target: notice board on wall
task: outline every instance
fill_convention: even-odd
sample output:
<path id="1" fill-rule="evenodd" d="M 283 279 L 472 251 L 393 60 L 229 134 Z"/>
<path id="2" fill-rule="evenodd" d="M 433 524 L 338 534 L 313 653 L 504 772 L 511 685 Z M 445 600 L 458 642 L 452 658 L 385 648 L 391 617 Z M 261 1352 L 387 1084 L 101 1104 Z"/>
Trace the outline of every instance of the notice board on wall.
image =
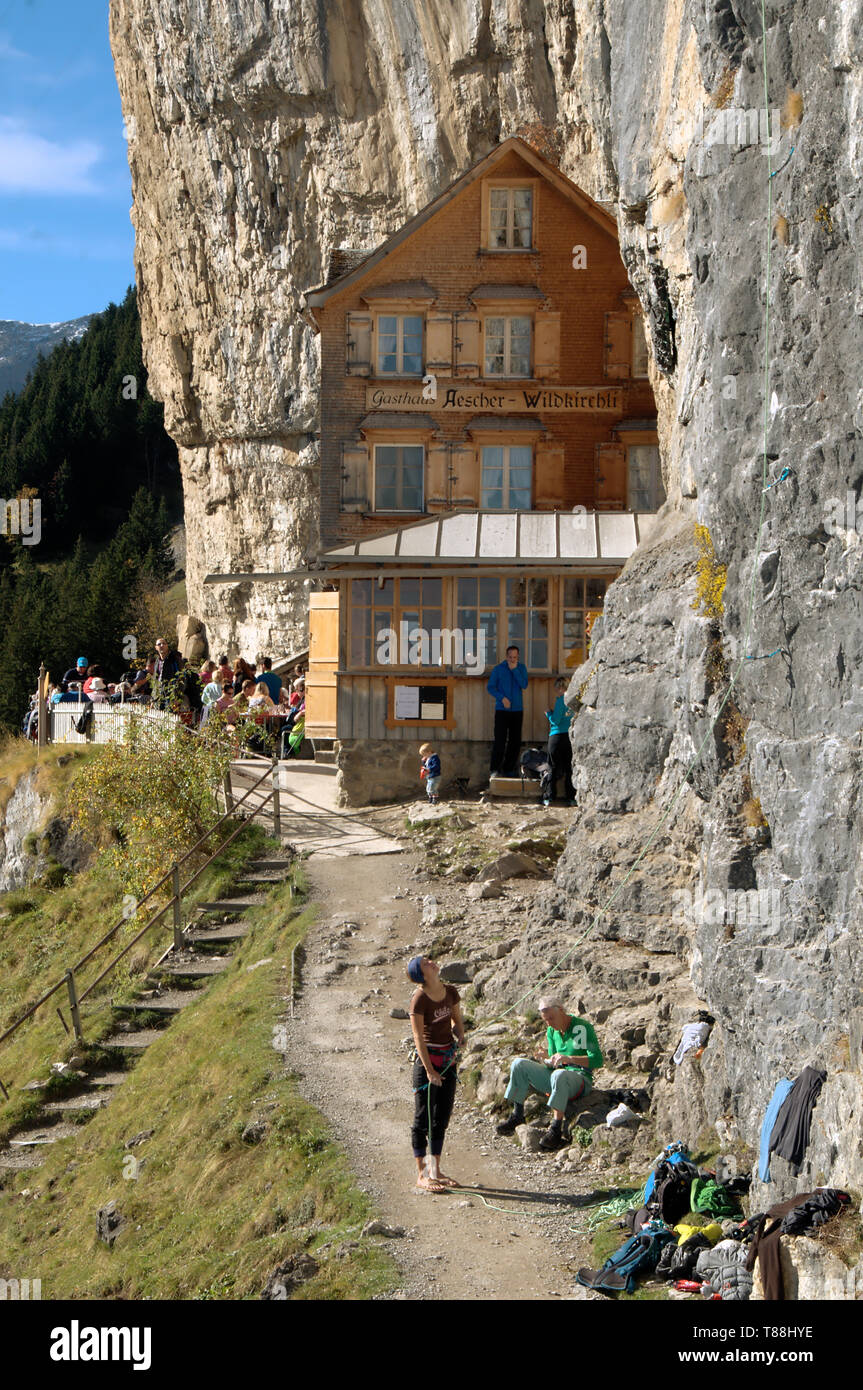
<path id="1" fill-rule="evenodd" d="M 428 724 L 435 724 L 450 728 L 455 726 L 452 711 L 452 680 L 442 680 L 431 683 L 408 682 L 398 676 L 389 681 L 390 692 L 386 727 L 395 727 Z"/>

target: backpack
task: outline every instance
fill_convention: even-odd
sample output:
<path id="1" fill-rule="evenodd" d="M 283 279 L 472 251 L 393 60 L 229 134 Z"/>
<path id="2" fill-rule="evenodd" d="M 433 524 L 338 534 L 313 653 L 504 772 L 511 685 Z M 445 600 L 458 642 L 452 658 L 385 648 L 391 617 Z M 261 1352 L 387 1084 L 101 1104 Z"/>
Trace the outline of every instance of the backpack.
<path id="1" fill-rule="evenodd" d="M 77 733 L 84 735 L 88 733 L 93 721 L 94 710 L 92 702 L 88 702 L 84 707 L 80 715 L 74 721 L 74 727 Z"/>
<path id="2" fill-rule="evenodd" d="M 541 792 L 545 795 L 551 788 L 552 767 L 546 752 L 536 748 L 528 748 L 521 754 L 520 765 L 522 779 L 526 777 L 539 779 Z"/>
<path id="3" fill-rule="evenodd" d="M 664 1246 L 675 1241 L 673 1232 L 651 1225 L 629 1239 L 605 1263 L 600 1270 L 594 1271 L 584 1268 L 579 1270 L 576 1277 L 579 1284 L 608 1293 L 623 1291 L 633 1293 L 638 1276 L 652 1272 L 657 1266 Z"/>
<path id="4" fill-rule="evenodd" d="M 673 1153 L 666 1159 L 661 1159 L 651 1175 L 653 1180 L 652 1199 L 656 1203 L 661 1219 L 672 1227 L 690 1211 L 690 1191 L 693 1180 L 698 1177 L 698 1168 L 680 1153 Z"/>

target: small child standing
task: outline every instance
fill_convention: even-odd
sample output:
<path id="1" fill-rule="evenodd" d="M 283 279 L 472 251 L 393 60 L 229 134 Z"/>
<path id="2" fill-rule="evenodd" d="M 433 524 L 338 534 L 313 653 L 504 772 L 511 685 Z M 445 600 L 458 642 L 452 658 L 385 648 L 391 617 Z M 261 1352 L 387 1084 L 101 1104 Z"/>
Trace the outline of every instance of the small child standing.
<path id="1" fill-rule="evenodd" d="M 428 798 L 430 803 L 434 805 L 439 804 L 439 797 L 438 790 L 441 778 L 441 763 L 439 755 L 434 751 L 432 745 L 425 743 L 419 749 L 421 760 L 421 779 L 425 779 Z"/>

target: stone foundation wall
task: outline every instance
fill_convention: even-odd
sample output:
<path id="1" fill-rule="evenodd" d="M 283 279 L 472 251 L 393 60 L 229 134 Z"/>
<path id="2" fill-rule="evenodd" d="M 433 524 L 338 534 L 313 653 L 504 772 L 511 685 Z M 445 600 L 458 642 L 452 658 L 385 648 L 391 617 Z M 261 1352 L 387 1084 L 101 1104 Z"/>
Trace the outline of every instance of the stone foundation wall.
<path id="1" fill-rule="evenodd" d="M 416 741 L 398 740 L 346 740 L 336 744 L 336 761 L 338 769 L 338 794 L 340 806 L 362 806 L 405 797 L 425 795 L 424 783 L 420 781 L 419 745 L 426 740 L 418 732 Z M 453 778 L 468 778 L 470 790 L 488 785 L 490 743 L 462 740 L 448 742 L 437 747 L 442 763 L 441 795 L 444 799 L 454 790 Z"/>

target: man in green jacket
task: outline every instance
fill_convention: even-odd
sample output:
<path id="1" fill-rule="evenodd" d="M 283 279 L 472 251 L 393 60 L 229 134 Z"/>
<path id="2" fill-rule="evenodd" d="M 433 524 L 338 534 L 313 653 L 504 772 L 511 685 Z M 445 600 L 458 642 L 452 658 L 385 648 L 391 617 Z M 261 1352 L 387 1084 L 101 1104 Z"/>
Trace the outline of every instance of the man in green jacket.
<path id="1" fill-rule="evenodd" d="M 592 1072 L 603 1065 L 603 1059 L 592 1024 L 566 1012 L 559 997 L 547 996 L 539 999 L 538 1008 L 546 1026 L 547 1058 L 539 1048 L 535 1059 L 517 1058 L 512 1062 L 509 1082 L 504 1096 L 514 1104 L 511 1116 L 496 1128 L 501 1135 L 513 1134 L 517 1126 L 525 1122 L 524 1102 L 531 1091 L 548 1096 L 548 1105 L 553 1113 L 552 1125 L 540 1141 L 540 1148 L 549 1152 L 563 1147 L 568 1141 L 564 1134 L 565 1111 L 570 1100 L 586 1098 L 592 1088 Z"/>

